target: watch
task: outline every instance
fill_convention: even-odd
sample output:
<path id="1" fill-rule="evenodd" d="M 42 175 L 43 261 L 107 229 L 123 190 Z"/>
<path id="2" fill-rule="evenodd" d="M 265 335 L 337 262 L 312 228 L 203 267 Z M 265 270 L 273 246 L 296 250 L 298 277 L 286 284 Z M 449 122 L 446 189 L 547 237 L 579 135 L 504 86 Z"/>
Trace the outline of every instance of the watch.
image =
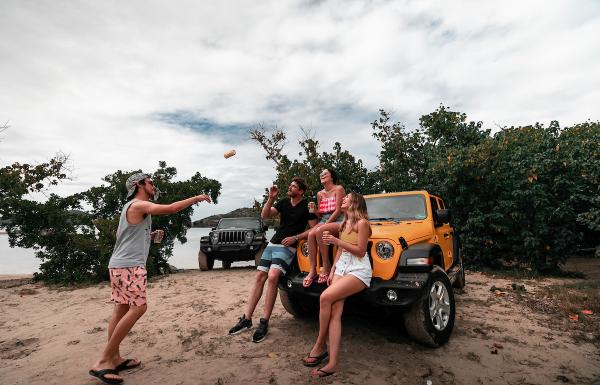
<path id="1" fill-rule="evenodd" d="M 300 240 L 299 239 L 298 235 L 294 235 L 295 242 L 296 241 Z"/>

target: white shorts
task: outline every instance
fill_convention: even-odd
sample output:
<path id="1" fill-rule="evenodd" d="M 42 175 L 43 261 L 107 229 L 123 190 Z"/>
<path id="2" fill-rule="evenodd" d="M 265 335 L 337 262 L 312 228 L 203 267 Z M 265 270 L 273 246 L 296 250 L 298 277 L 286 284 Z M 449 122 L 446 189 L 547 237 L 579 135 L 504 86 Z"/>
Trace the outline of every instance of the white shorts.
<path id="1" fill-rule="evenodd" d="M 344 276 L 349 274 L 354 276 L 361 280 L 369 288 L 372 275 L 372 268 L 367 253 L 362 257 L 358 257 L 342 249 L 342 252 L 335 266 L 335 275 Z"/>

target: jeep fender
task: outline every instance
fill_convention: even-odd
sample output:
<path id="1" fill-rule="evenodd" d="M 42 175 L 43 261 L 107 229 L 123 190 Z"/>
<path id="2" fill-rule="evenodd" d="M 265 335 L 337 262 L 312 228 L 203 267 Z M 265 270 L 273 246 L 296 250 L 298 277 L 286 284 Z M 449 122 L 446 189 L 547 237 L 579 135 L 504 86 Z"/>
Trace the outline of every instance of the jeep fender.
<path id="1" fill-rule="evenodd" d="M 411 246 L 404 250 L 401 255 L 400 266 L 404 267 L 408 266 L 407 261 L 408 259 L 419 258 L 432 258 L 434 265 L 440 266 L 442 269 L 446 269 L 443 265 L 442 251 L 439 245 L 428 243 L 420 243 Z"/>

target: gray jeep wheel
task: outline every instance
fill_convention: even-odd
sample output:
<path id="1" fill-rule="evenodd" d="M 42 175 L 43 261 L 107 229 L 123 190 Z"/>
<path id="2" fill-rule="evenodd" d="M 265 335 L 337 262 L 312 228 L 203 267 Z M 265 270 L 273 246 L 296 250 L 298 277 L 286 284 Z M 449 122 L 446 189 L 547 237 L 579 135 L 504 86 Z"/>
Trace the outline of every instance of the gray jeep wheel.
<path id="1" fill-rule="evenodd" d="M 449 278 L 442 269 L 436 266 L 431 272 L 431 276 L 427 284 L 423 289 L 422 296 L 410 309 L 404 316 L 404 321 L 407 332 L 413 339 L 422 344 L 431 347 L 438 347 L 446 343 L 450 337 L 453 329 L 455 316 L 455 304 L 453 292 Z"/>
<path id="2" fill-rule="evenodd" d="M 213 257 L 206 254 L 200 250 L 198 253 L 198 262 L 200 270 L 203 271 L 211 270 L 213 267 L 214 263 L 214 259 Z"/>
<path id="3" fill-rule="evenodd" d="M 254 257 L 255 261 L 255 267 L 258 267 L 259 265 L 260 259 L 266 247 L 266 245 L 262 245 L 256 253 Z"/>

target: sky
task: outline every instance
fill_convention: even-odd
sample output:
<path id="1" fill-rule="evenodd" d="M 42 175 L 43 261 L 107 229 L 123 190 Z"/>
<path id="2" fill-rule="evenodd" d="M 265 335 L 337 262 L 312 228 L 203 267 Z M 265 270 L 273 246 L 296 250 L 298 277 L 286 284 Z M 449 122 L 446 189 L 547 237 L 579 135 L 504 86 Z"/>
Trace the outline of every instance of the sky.
<path id="1" fill-rule="evenodd" d="M 0 5 L 0 125 L 7 122 L 9 128 L 0 134 L 0 167 L 13 162 L 45 162 L 59 151 L 69 155 L 71 178 L 52 191 L 65 196 L 102 184 L 101 178 L 117 170 L 155 170 L 162 159 L 178 169 L 178 179 L 186 179 L 198 172 L 223 183 L 218 204 L 196 206 L 194 219 L 251 205 L 275 177 L 274 167 L 257 144 L 249 139 L 248 131 L 260 125 L 286 130 L 288 137 L 287 154 L 296 158 L 301 127 L 311 130 L 327 152 L 337 140 L 370 168 L 377 167 L 379 147 L 369 126 L 381 108 L 393 112 L 393 120 L 415 128 L 420 116 L 434 111 L 440 103 L 467 114 L 470 120 L 482 121 L 486 128 L 558 121 L 564 126 L 599 118 L 600 86 L 600 0 L 410 1 L 148 1 L 45 1 L 1 0 Z M 238 155 L 224 160 L 223 152 L 235 149 Z"/>

